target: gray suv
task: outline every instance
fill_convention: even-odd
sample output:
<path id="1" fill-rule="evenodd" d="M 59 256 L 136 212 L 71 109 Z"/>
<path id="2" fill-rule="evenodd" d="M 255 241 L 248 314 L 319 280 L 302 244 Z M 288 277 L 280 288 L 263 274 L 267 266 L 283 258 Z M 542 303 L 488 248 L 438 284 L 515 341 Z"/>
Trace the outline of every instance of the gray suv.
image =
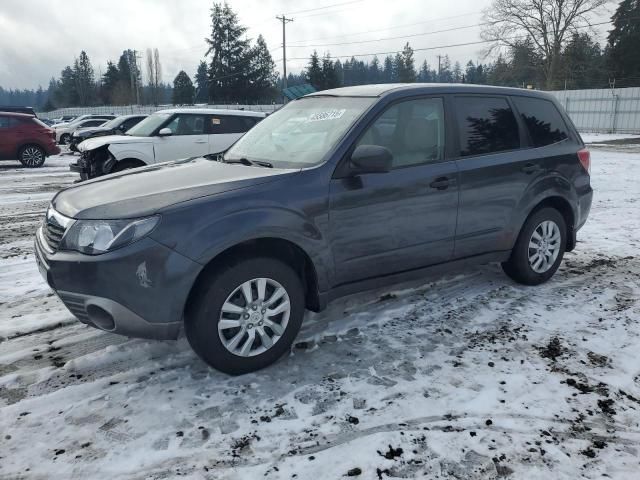
<path id="1" fill-rule="evenodd" d="M 546 281 L 556 272 L 565 252 L 575 248 L 577 232 L 587 219 L 592 199 L 589 152 L 561 106 L 548 94 L 525 90 L 478 86 L 409 84 L 358 86 L 320 92 L 293 101 L 255 126 L 222 155 L 171 162 L 107 176 L 68 188 L 54 197 L 35 241 L 37 262 L 49 285 L 77 318 L 88 325 L 129 336 L 162 339 L 176 339 L 182 326 L 194 350 L 211 366 L 234 375 L 271 365 L 288 350 L 300 328 L 305 309 L 319 311 L 338 296 L 421 277 L 426 273 L 474 263 L 501 262 L 505 273 L 520 284 L 535 285 Z"/>

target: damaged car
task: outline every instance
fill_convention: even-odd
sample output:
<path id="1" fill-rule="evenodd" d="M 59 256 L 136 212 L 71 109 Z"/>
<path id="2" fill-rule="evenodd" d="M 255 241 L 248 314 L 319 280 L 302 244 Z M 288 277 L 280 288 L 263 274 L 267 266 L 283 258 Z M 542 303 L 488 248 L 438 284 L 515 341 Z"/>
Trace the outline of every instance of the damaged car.
<path id="1" fill-rule="evenodd" d="M 241 110 L 228 110 L 196 108 L 179 108 L 159 111 L 149 116 L 130 129 L 123 135 L 112 135 L 89 139 L 77 145 L 81 156 L 77 163 L 70 165 L 71 170 L 80 173 L 81 179 L 85 180 L 130 169 L 163 162 L 218 153 L 227 149 L 246 132 L 265 117 L 265 113 Z"/>

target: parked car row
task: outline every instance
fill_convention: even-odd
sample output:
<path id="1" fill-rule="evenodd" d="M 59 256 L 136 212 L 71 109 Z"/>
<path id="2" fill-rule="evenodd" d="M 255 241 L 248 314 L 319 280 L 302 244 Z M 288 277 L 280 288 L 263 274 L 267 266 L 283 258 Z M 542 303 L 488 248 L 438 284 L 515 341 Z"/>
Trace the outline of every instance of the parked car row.
<path id="1" fill-rule="evenodd" d="M 406 84 L 357 86 L 315 93 L 291 102 L 241 135 L 262 117 L 256 114 L 209 110 L 168 110 L 152 114 L 122 136 L 95 137 L 77 145 L 83 156 L 75 167 L 86 179 L 145 164 L 164 163 L 75 185 L 55 195 L 36 237 L 36 259 L 42 275 L 72 313 L 83 323 L 106 331 L 147 338 L 174 339 L 183 328 L 192 347 L 206 363 L 224 372 L 239 374 L 265 367 L 289 351 L 302 323 L 305 309 L 320 311 L 337 297 L 471 264 L 500 262 L 506 274 L 519 283 L 535 286 L 552 278 L 566 252 L 576 248 L 576 233 L 584 224 L 591 208 L 590 155 L 576 129 L 558 101 L 542 92 L 483 86 Z M 202 158 L 206 153 L 222 150 L 224 154 Z"/>
<path id="2" fill-rule="evenodd" d="M 80 173 L 82 179 L 87 179 L 125 170 L 172 160 L 206 155 L 225 151 L 246 132 L 265 117 L 265 113 L 240 110 L 197 109 L 179 108 L 158 111 L 141 121 L 121 135 L 110 135 L 87 139 L 77 146 L 82 158 L 76 163 L 71 165 L 71 169 Z"/>

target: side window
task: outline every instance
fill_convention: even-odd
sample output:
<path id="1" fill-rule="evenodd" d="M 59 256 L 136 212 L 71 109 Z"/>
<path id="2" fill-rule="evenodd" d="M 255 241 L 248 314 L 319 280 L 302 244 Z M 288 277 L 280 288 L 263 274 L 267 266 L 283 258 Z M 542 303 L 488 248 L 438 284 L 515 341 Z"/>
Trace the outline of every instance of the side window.
<path id="1" fill-rule="evenodd" d="M 365 132 L 358 142 L 358 145 L 376 145 L 383 146 L 389 149 L 393 155 L 392 168 L 398 168 L 435 162 L 442 160 L 444 156 L 445 137 L 444 132 L 444 115 L 443 102 L 441 98 L 430 98 L 428 99 L 411 100 L 398 103 L 388 108 Z"/>
<path id="2" fill-rule="evenodd" d="M 99 126 L 103 124 L 107 120 L 97 119 L 99 120 L 94 120 L 87 122 L 81 126 L 85 127 L 88 127 Z"/>
<path id="3" fill-rule="evenodd" d="M 202 115 L 182 114 L 178 114 L 164 128 L 168 128 L 172 131 L 173 135 L 198 135 L 205 134 L 205 117 Z"/>
<path id="4" fill-rule="evenodd" d="M 251 117 L 237 116 L 229 116 L 224 115 L 220 116 L 214 116 L 210 117 L 210 134 L 226 134 L 243 133 L 247 131 L 255 125 L 255 121 Z"/>
<path id="5" fill-rule="evenodd" d="M 458 96 L 454 99 L 460 138 L 460 156 L 480 155 L 516 149 L 520 147 L 518 124 L 506 98 L 473 96 L 465 97 Z"/>
<path id="6" fill-rule="evenodd" d="M 128 130 L 134 126 L 142 120 L 141 118 L 132 118 L 124 121 L 122 126 L 124 131 Z"/>
<path id="7" fill-rule="evenodd" d="M 9 118 L 7 117 L 0 116 L 0 129 L 4 129 L 9 128 Z"/>
<path id="8" fill-rule="evenodd" d="M 528 130 L 534 147 L 540 147 L 556 143 L 568 138 L 568 131 L 565 123 L 553 102 L 541 99 L 522 97 L 513 97 L 514 102 Z"/>

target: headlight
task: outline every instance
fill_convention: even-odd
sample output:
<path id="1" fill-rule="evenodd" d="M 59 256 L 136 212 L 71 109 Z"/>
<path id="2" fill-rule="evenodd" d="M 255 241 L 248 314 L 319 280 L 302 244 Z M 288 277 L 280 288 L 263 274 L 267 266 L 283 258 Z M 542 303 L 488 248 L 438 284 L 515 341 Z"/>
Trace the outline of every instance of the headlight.
<path id="1" fill-rule="evenodd" d="M 146 218 L 121 220 L 76 220 L 63 237 L 59 249 L 72 250 L 91 255 L 96 255 L 119 248 L 139 240 L 150 233 L 155 227 L 159 220 L 159 215 Z"/>

